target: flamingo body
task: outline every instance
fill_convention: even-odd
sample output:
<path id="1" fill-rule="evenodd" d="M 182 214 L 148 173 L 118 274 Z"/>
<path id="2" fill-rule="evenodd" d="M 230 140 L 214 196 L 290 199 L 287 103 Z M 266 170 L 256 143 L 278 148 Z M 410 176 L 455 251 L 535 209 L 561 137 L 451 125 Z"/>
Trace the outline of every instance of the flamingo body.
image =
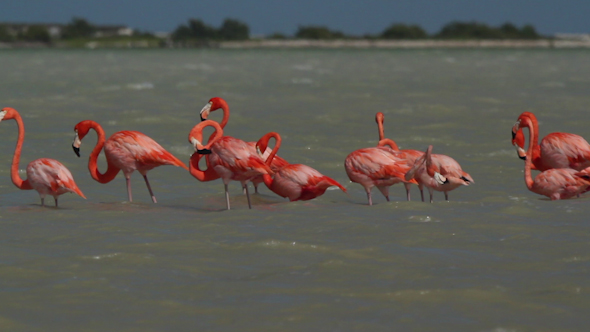
<path id="1" fill-rule="evenodd" d="M 27 178 L 32 188 L 37 191 L 42 199 L 47 195 L 53 196 L 56 201 L 58 196 L 69 192 L 77 194 L 82 197 L 86 198 L 76 184 L 70 171 L 62 164 L 57 160 L 46 158 L 40 158 L 29 163 L 26 169 Z"/>
<path id="2" fill-rule="evenodd" d="M 576 170 L 567 168 L 561 168 L 557 169 L 550 169 L 541 173 L 536 176 L 530 189 L 532 192 L 549 197 L 552 200 L 567 199 L 579 196 L 582 193 L 588 191 L 590 184 L 590 168 L 587 169 L 580 172 Z"/>
<path id="3" fill-rule="evenodd" d="M 150 185 L 147 176 L 147 172 L 156 167 L 164 165 L 171 165 L 181 167 L 187 170 L 189 169 L 184 163 L 167 151 L 155 141 L 142 133 L 135 131 L 120 131 L 113 134 L 105 143 L 105 136 L 104 131 L 100 125 L 94 121 L 90 120 L 86 120 L 78 123 L 75 127 L 76 136 L 73 145 L 75 153 L 79 156 L 79 148 L 81 144 L 81 140 L 86 136 L 90 129 L 94 129 L 97 133 L 98 137 L 97 143 L 90 155 L 88 166 L 92 178 L 101 183 L 107 183 L 113 180 L 119 171 L 123 171 L 126 181 L 129 202 L 132 198 L 130 179 L 131 174 L 136 170 L 143 176 L 150 194 L 153 202 L 157 202 Z M 108 167 L 106 173 L 100 173 L 97 168 L 97 161 L 99 153 L 104 149 Z"/>
<path id="4" fill-rule="evenodd" d="M 411 166 L 408 161 L 406 154 L 386 147 L 370 147 L 354 151 L 347 156 L 345 160 L 345 170 L 350 180 L 359 184 L 364 187 L 368 197 L 369 205 L 372 205 L 371 189 L 376 186 L 389 201 L 388 189 L 391 185 L 402 182 L 417 184 L 416 180 L 412 179 L 406 181 L 404 177 Z"/>
<path id="5" fill-rule="evenodd" d="M 104 144 L 104 149 L 107 162 L 122 170 L 124 174 L 129 175 L 136 170 L 144 175 L 150 170 L 156 167 L 166 165 L 170 165 L 182 167 L 188 170 L 187 166 L 181 161 L 148 136 L 136 131 L 119 131 L 111 136 Z"/>
<path id="6" fill-rule="evenodd" d="M 230 209 L 228 185 L 231 180 L 240 181 L 245 189 L 248 200 L 249 209 L 251 205 L 249 194 L 247 190 L 247 182 L 260 175 L 269 174 L 273 174 L 273 172 L 258 155 L 255 148 L 243 141 L 229 136 L 223 136 L 223 131 L 220 125 L 216 122 L 209 120 L 205 120 L 194 126 L 189 135 L 189 140 L 195 149 L 197 154 L 209 154 L 208 161 L 208 171 L 201 171 L 191 160 L 191 174 L 200 180 L 205 181 L 216 178 L 211 174 L 210 169 L 213 169 L 218 176 L 221 177 L 225 187 L 226 203 L 227 209 Z M 208 126 L 214 127 L 215 131 L 210 137 L 206 145 L 202 144 L 203 136 L 203 129 Z M 197 162 L 199 158 L 195 158 Z"/>
<path id="7" fill-rule="evenodd" d="M 313 199 L 324 194 L 327 189 L 332 186 L 336 186 L 346 193 L 346 189 L 335 180 L 322 174 L 313 168 L 302 164 L 289 164 L 279 169 L 274 175 L 272 179 L 269 175 L 264 176 L 265 183 L 271 191 L 282 197 L 287 197 L 290 201 L 307 200 Z"/>
<path id="8" fill-rule="evenodd" d="M 520 158 L 525 159 L 528 155 L 532 160 L 531 169 L 543 171 L 554 168 L 571 168 L 580 171 L 590 166 L 590 144 L 582 137 L 575 134 L 558 132 L 549 134 L 538 143 L 538 122 L 534 114 L 530 112 L 523 112 L 519 117 L 512 131 L 513 137 L 512 142 L 515 147 Z M 525 141 L 522 129 L 527 126 L 533 128 L 534 135 L 531 137 L 532 149 L 530 153 L 524 151 L 524 147 Z M 528 123 L 522 127 L 520 123 Z"/>
<path id="9" fill-rule="evenodd" d="M 406 179 L 414 178 L 422 185 L 426 186 L 429 190 L 430 194 L 430 202 L 433 203 L 433 191 L 440 191 L 445 193 L 445 199 L 448 200 L 448 192 L 453 190 L 461 186 L 467 186 L 475 182 L 470 175 L 463 171 L 459 163 L 452 158 L 448 156 L 440 154 L 431 154 L 432 146 L 430 146 L 420 159 L 418 159 L 406 175 Z"/>
<path id="10" fill-rule="evenodd" d="M 65 166 L 56 160 L 47 158 L 36 159 L 28 164 L 26 169 L 27 179 L 23 181 L 18 172 L 21 152 L 25 133 L 24 124 L 20 115 L 15 109 L 7 107 L 0 110 L 0 121 L 9 119 L 13 119 L 17 122 L 18 130 L 18 137 L 11 168 L 11 177 L 12 181 L 17 188 L 24 190 L 29 190 L 34 189 L 38 192 L 41 199 L 41 205 L 45 206 L 44 201 L 46 195 L 50 195 L 54 197 L 56 208 L 58 205 L 58 196 L 70 192 L 75 193 L 86 199 L 86 198 L 75 182 L 71 173 Z"/>

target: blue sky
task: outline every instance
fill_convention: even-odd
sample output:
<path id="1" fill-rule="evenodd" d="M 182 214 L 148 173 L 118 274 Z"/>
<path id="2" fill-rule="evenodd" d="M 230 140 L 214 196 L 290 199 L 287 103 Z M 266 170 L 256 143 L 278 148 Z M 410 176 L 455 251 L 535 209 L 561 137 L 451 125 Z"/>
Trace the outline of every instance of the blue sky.
<path id="1" fill-rule="evenodd" d="M 188 0 L 107 0 L 95 1 L 73 0 L 0 0 L 0 22 L 34 22 L 67 23 L 74 16 L 83 17 L 95 24 L 120 24 L 153 32 L 170 31 L 191 18 L 199 18 L 216 27 L 227 17 L 239 19 L 249 24 L 252 34 L 258 35 L 279 32 L 289 35 L 294 33 L 299 25 L 323 25 L 350 34 L 379 33 L 392 23 L 403 23 L 418 24 L 430 32 L 436 32 L 445 24 L 453 20 L 469 21 L 474 20 L 492 25 L 499 25 L 509 20 L 519 26 L 529 23 L 534 25 L 539 32 L 550 35 L 556 33 L 590 33 L 590 0 L 398 0 L 340 0 L 241 0 L 192 1 Z"/>

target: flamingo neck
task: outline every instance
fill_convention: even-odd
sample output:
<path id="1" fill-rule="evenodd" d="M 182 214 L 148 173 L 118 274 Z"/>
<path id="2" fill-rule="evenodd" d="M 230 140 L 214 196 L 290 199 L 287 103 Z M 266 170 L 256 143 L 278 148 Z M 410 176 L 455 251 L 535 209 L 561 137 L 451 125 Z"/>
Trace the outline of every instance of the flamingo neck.
<path id="1" fill-rule="evenodd" d="M 229 120 L 230 114 L 229 107 L 226 105 L 225 104 L 222 108 L 223 113 L 223 117 L 221 122 L 220 125 L 223 130 L 227 124 Z"/>
<path id="2" fill-rule="evenodd" d="M 21 152 L 24 140 L 25 131 L 23 122 L 21 116 L 16 112 L 14 118 L 17 123 L 18 129 L 18 137 L 13 158 L 11 169 L 11 179 L 14 185 L 18 188 L 22 190 L 29 190 L 33 189 L 31 185 L 28 180 L 23 180 L 19 173 L 19 167 Z"/>
<path id="3" fill-rule="evenodd" d="M 397 145 L 393 140 L 386 138 L 382 139 L 381 139 L 378 144 L 379 147 L 388 145 L 389 146 L 395 151 L 399 151 L 399 147 Z"/>
<path id="4" fill-rule="evenodd" d="M 525 161 L 525 167 L 524 174 L 525 184 L 527 185 L 528 189 L 532 191 L 534 181 L 532 178 L 531 171 L 532 159 L 534 148 L 536 141 L 532 141 L 536 134 L 535 125 L 532 126 L 528 126 L 529 130 L 529 144 L 527 152 L 527 157 Z"/>
<path id="5" fill-rule="evenodd" d="M 108 167 L 106 173 L 100 173 L 97 166 L 97 161 L 98 157 L 104 146 L 105 140 L 105 134 L 103 128 L 97 123 L 93 121 L 90 126 L 90 128 L 95 130 L 98 136 L 97 143 L 91 153 L 89 159 L 88 168 L 93 179 L 100 183 L 107 183 L 113 180 L 116 176 L 119 173 L 120 169 L 111 164 L 107 158 Z"/>
<path id="6" fill-rule="evenodd" d="M 267 187 L 268 188 L 272 190 L 271 188 L 273 184 L 274 180 L 269 174 L 264 174 L 263 177 L 263 181 Z"/>
<path id="7" fill-rule="evenodd" d="M 275 145 L 272 150 L 267 159 L 265 162 L 268 166 L 270 166 L 281 145 L 282 140 L 279 134 L 275 133 L 276 132 L 272 132 L 268 134 L 267 133 L 266 143 L 272 137 L 276 138 L 275 139 Z"/>
<path id="8" fill-rule="evenodd" d="M 383 121 L 377 121 L 379 134 L 379 141 L 383 140 L 385 138 L 384 134 L 384 130 Z"/>
<path id="9" fill-rule="evenodd" d="M 202 171 L 199 166 L 199 161 L 204 155 L 196 153 L 193 153 L 190 159 L 189 164 L 189 170 L 190 174 L 194 176 L 198 181 L 205 182 L 215 180 L 220 177 L 214 170 L 210 165 L 209 158 L 206 156 L 207 168 L 205 171 Z"/>

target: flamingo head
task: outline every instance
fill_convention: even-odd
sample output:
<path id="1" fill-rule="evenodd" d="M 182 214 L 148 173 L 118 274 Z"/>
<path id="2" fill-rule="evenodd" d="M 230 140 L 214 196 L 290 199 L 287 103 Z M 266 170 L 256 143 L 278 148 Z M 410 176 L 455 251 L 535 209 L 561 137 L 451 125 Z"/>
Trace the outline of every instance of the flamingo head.
<path id="1" fill-rule="evenodd" d="M 222 98 L 218 97 L 214 97 L 209 100 L 209 101 L 202 109 L 200 112 L 200 117 L 202 122 L 203 121 L 207 120 L 210 113 L 210 112 L 215 111 L 219 109 L 226 111 L 229 109 L 228 106 L 227 102 Z"/>
<path id="2" fill-rule="evenodd" d="M 188 137 L 188 141 L 193 145 L 193 147 L 198 154 L 211 154 L 210 148 L 218 139 L 222 137 L 223 132 L 220 126 L 217 122 L 209 120 L 205 120 L 196 125 L 191 131 Z M 203 129 L 209 126 L 214 127 L 215 131 L 215 135 L 207 144 L 203 144 Z"/>
<path id="3" fill-rule="evenodd" d="M 376 123 L 379 124 L 383 124 L 384 122 L 384 114 L 381 112 L 377 112 L 375 118 Z"/>
<path id="4" fill-rule="evenodd" d="M 516 124 L 514 128 L 513 126 L 512 135 L 512 143 L 516 150 L 519 158 L 523 160 L 526 160 L 526 152 L 524 149 L 525 141 L 525 137 L 522 129 L 516 129 L 515 131 Z"/>
<path id="5" fill-rule="evenodd" d="M 91 128 L 91 125 L 93 121 L 89 120 L 85 120 L 80 122 L 76 125 L 74 129 L 75 133 L 75 137 L 73 142 L 72 145 L 73 150 L 78 157 L 80 157 L 80 148 L 82 139 L 84 138 Z"/>
<path id="6" fill-rule="evenodd" d="M 0 121 L 7 119 L 13 119 L 18 113 L 16 110 L 10 107 L 4 107 L 0 112 Z"/>

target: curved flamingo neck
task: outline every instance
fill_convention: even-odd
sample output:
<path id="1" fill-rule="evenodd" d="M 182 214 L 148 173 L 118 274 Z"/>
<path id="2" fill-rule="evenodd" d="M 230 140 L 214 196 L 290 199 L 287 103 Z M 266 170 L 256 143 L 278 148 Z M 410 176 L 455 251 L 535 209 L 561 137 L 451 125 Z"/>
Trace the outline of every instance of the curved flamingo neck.
<path id="1" fill-rule="evenodd" d="M 388 145 L 395 151 L 399 151 L 399 148 L 396 143 L 392 140 L 388 138 L 383 138 L 385 139 L 381 139 L 378 144 L 379 147 Z"/>
<path id="2" fill-rule="evenodd" d="M 261 146 L 261 144 L 264 148 L 264 151 L 262 149 L 261 152 L 264 152 L 268 146 L 268 142 L 271 138 L 275 138 L 275 145 L 272 150 L 265 162 L 268 166 L 270 166 L 281 145 L 282 139 L 280 135 L 278 133 L 274 132 L 270 132 L 265 135 L 261 138 L 257 144 L 257 146 Z"/>
<path id="3" fill-rule="evenodd" d="M 534 124 L 532 127 L 528 125 L 529 131 L 529 144 L 528 148 L 527 153 L 527 157 L 525 161 L 525 168 L 524 172 L 525 184 L 527 185 L 528 189 L 532 191 L 534 181 L 532 178 L 531 172 L 532 158 L 534 147 L 536 141 L 532 141 L 536 133 Z M 531 156 L 530 159 L 528 156 Z"/>
<path id="4" fill-rule="evenodd" d="M 229 106 L 226 104 L 222 106 L 223 116 L 222 120 L 220 124 L 221 128 L 224 129 L 227 124 L 229 120 L 230 114 Z"/>
<path id="5" fill-rule="evenodd" d="M 93 179 L 101 183 L 107 183 L 113 180 L 116 176 L 119 173 L 120 169 L 111 164 L 107 158 L 107 163 L 108 167 L 106 173 L 100 173 L 97 166 L 97 161 L 98 157 L 104 146 L 105 140 L 105 134 L 103 128 L 97 123 L 93 121 L 89 121 L 89 128 L 94 129 L 98 136 L 97 143 L 91 153 L 89 159 L 88 168 Z"/>
<path id="6" fill-rule="evenodd" d="M 539 137 L 537 136 L 539 135 L 538 122 L 535 116 L 531 113 L 526 115 L 526 118 L 530 121 L 527 121 L 525 125 L 530 129 L 529 135 L 530 143 L 532 143 L 534 148 L 533 153 L 537 152 L 538 153 L 538 157 L 540 157 L 540 148 L 538 144 Z M 532 129 L 531 131 L 531 127 L 532 125 Z M 527 155 L 529 155 L 528 152 Z"/>
<path id="7" fill-rule="evenodd" d="M 190 174 L 194 176 L 198 181 L 205 182 L 215 180 L 220 177 L 214 170 L 210 165 L 208 156 L 206 159 L 207 163 L 207 169 L 204 171 L 201 170 L 199 166 L 199 161 L 204 155 L 196 153 L 193 153 L 190 159 L 189 164 L 189 170 Z"/>
<path id="8" fill-rule="evenodd" d="M 24 140 L 25 129 L 24 128 L 24 124 L 20 115 L 18 112 L 14 111 L 15 113 L 13 118 L 17 122 L 18 130 L 18 137 L 13 158 L 11 169 L 11 179 L 14 185 L 20 189 L 25 190 L 30 190 L 34 188 L 31 185 L 28 180 L 23 180 L 20 176 L 19 171 L 19 167 L 21 152 Z"/>

